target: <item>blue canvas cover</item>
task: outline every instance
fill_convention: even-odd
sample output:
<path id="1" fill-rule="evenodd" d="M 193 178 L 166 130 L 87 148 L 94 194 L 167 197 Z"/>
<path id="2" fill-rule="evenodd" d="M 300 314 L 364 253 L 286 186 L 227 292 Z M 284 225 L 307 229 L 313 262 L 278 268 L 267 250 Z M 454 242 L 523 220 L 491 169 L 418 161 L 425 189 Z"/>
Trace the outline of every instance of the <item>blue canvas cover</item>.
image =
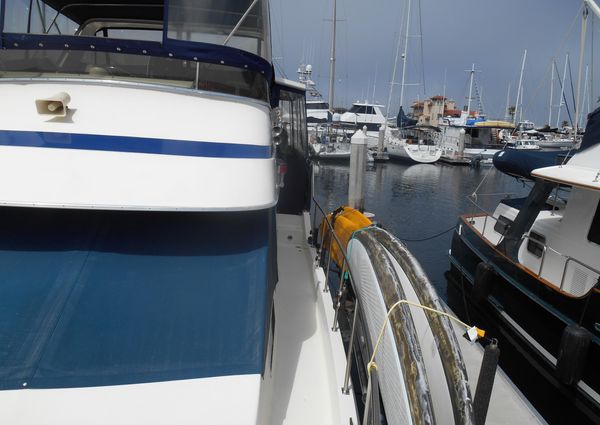
<path id="1" fill-rule="evenodd" d="M 0 389 L 73 387 L 123 384 L 226 375 L 262 373 L 266 325 L 274 276 L 272 263 L 274 214 L 272 210 L 232 213 L 186 213 L 91 211 L 21 208 L 2 208 L 0 212 Z"/>
<path id="2" fill-rule="evenodd" d="M 523 178 L 533 180 L 531 173 L 535 169 L 552 166 L 565 162 L 575 153 L 566 151 L 550 151 L 511 149 L 505 149 L 496 153 L 493 158 L 493 163 L 496 168 L 506 174 L 519 178 Z"/>

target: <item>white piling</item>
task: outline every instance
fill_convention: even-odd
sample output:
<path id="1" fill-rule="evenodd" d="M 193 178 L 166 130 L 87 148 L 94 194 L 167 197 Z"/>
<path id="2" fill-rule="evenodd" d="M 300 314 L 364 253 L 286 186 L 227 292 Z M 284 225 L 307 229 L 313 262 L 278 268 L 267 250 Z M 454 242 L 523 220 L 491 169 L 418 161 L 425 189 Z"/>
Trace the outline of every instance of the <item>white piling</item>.
<path id="1" fill-rule="evenodd" d="M 362 130 L 358 130 L 351 138 L 351 150 L 348 201 L 349 206 L 360 211 L 364 211 L 364 181 L 367 159 L 367 144 L 366 125 Z"/>

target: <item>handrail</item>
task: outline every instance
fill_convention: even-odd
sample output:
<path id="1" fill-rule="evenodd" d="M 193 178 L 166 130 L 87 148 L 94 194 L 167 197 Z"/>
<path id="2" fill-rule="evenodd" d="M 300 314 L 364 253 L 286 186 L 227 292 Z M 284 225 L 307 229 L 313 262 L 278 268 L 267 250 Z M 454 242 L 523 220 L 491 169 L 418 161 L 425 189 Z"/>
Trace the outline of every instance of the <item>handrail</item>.
<path id="1" fill-rule="evenodd" d="M 331 246 L 334 240 L 338 246 L 339 250 L 343 257 L 342 278 L 338 295 L 338 302 L 336 303 L 334 321 L 332 325 L 332 331 L 338 331 L 336 324 L 338 319 L 341 298 L 345 289 L 345 285 L 343 285 L 344 275 L 346 269 L 351 283 L 353 280 L 353 274 L 347 254 L 339 239 L 335 233 L 334 229 L 325 212 L 313 195 L 312 201 L 321 213 L 323 217 L 331 235 L 328 252 L 328 263 L 325 272 L 326 277 L 323 291 L 327 293 L 328 279 L 331 256 Z M 352 360 L 352 356 L 354 345 L 354 339 L 356 330 L 358 305 L 358 299 L 355 302 L 355 310 L 352 323 L 350 342 L 348 347 L 347 360 L 342 391 L 345 394 L 349 394 L 349 383 Z M 322 253 L 325 232 L 323 232 L 320 248 Z M 313 222 L 313 232 L 316 219 L 316 210 Z M 313 236 L 313 245 L 317 244 Z"/>
<path id="2" fill-rule="evenodd" d="M 349 263 L 347 254 L 341 242 L 335 232 L 333 226 L 327 217 L 327 215 L 322 208 L 316 199 L 312 196 L 312 200 L 315 205 L 320 211 L 329 229 L 331 234 L 334 237 L 330 241 L 329 247 L 331 248 L 332 241 L 334 240 L 339 248 L 342 255 L 343 259 L 347 266 L 350 279 L 353 280 L 353 274 Z M 321 241 L 322 241 L 321 246 L 324 241 L 324 232 Z M 330 251 L 330 249 L 327 250 Z"/>
<path id="3" fill-rule="evenodd" d="M 567 268 L 569 262 L 574 262 L 600 276 L 600 271 L 592 267 L 573 257 L 564 254 L 551 247 L 546 243 L 536 239 L 525 233 L 520 240 L 519 245 L 520 247 L 525 239 L 532 241 L 542 247 L 542 254 L 540 258 L 540 264 L 536 276 L 540 279 L 542 274 L 545 263 L 547 251 L 549 250 L 561 257 L 566 259 L 561 276 L 561 282 L 560 280 L 559 290 L 563 291 Z M 470 198 L 472 197 L 467 196 L 467 199 L 478 209 L 486 214 L 484 221 L 484 226 L 481 233 L 484 238 L 488 216 L 497 221 L 499 221 L 492 214 L 486 211 Z M 588 295 L 590 291 L 594 289 L 596 285 L 595 285 L 582 296 Z"/>
<path id="4" fill-rule="evenodd" d="M 564 284 L 567 268 L 569 262 L 574 262 L 582 266 L 596 274 L 600 276 L 600 271 L 592 267 L 573 257 L 563 254 L 550 246 L 546 242 L 542 243 L 542 242 L 532 237 L 528 234 L 523 234 L 518 245 L 522 245 L 523 241 L 526 239 L 535 243 L 542 246 L 542 254 L 539 269 L 536 277 L 541 277 L 541 276 L 545 262 L 546 252 L 549 250 L 553 252 L 559 256 L 565 259 L 565 263 L 563 267 L 559 289 L 562 291 Z M 590 291 L 594 289 L 596 285 L 593 285 L 585 294 L 581 295 L 582 297 L 588 295 Z"/>

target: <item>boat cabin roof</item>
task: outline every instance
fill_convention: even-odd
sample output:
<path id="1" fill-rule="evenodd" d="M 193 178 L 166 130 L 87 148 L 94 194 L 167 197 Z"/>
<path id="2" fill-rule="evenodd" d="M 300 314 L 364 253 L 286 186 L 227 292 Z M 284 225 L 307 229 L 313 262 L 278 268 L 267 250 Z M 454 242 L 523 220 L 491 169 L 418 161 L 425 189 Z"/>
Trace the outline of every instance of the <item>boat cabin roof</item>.
<path id="1" fill-rule="evenodd" d="M 600 190 L 600 170 L 591 168 L 569 164 L 562 165 L 543 168 L 532 171 L 532 176 L 557 183 L 569 185 L 585 189 L 597 191 Z"/>

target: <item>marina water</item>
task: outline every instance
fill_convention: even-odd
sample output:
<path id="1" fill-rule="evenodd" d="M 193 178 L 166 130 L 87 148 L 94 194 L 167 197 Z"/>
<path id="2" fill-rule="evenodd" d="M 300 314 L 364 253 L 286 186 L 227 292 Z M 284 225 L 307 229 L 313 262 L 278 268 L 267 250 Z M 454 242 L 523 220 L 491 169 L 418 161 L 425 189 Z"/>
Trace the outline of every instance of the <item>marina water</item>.
<path id="1" fill-rule="evenodd" d="M 459 215 L 482 208 L 492 212 L 502 197 L 525 197 L 530 191 L 529 186 L 492 168 L 457 167 L 440 163 L 411 165 L 389 162 L 390 163 L 368 165 L 366 176 L 365 206 L 367 211 L 374 212 L 376 221 L 403 241 L 417 258 L 442 297 L 446 298 L 446 282 L 444 274 L 449 268 L 447 253 L 450 248 L 452 233 Z M 326 163 L 319 163 L 315 169 L 315 197 L 327 212 L 347 203 L 349 169 L 347 165 Z M 478 207 L 469 199 L 476 190 Z"/>

